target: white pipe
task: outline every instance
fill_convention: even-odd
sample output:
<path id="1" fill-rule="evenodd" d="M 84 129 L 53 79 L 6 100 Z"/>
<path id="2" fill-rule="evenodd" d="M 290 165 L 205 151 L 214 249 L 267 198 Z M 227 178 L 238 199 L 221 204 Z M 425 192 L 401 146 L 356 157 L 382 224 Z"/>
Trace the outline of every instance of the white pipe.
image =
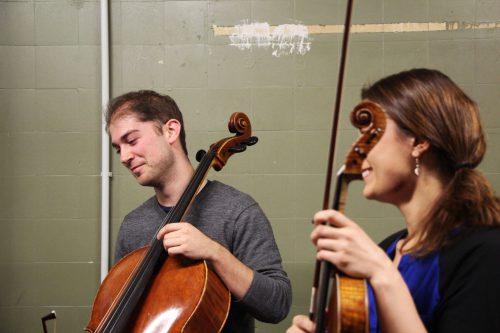
<path id="1" fill-rule="evenodd" d="M 110 158 L 109 137 L 105 128 L 104 110 L 105 110 L 109 100 L 110 91 L 109 76 L 109 31 L 108 8 L 108 0 L 100 0 L 100 10 L 101 50 L 101 91 L 102 113 L 101 155 L 101 266 L 100 277 L 102 283 L 108 272 L 109 266 L 109 193 L 111 172 L 110 171 Z"/>

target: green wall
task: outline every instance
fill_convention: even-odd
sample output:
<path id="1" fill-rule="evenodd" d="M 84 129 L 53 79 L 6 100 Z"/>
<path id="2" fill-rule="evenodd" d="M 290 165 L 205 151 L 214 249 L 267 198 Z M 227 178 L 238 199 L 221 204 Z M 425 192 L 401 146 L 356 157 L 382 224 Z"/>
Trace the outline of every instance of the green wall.
<path id="1" fill-rule="evenodd" d="M 271 220 L 287 271 L 293 281 L 294 301 L 290 316 L 282 323 L 275 326 L 258 323 L 258 332 L 284 332 L 294 314 L 307 312 L 314 263 L 312 246 L 309 241 L 311 215 L 321 207 L 327 150 L 334 97 L 341 34 L 311 34 L 311 50 L 303 55 L 294 54 L 274 57 L 270 48 L 255 47 L 250 50 L 241 50 L 231 45 L 228 36 L 215 36 L 211 25 L 232 26 L 248 22 L 267 22 L 271 24 L 335 25 L 343 23 L 345 0 L 115 1 L 110 2 L 111 32 L 112 96 L 131 90 L 148 88 L 169 94 L 177 100 L 185 116 L 190 155 L 228 134 L 226 125 L 229 115 L 236 111 L 248 113 L 260 142 L 242 154 L 232 157 L 224 170 L 210 175 L 248 192 L 259 201 Z M 40 317 L 53 310 L 57 311 L 59 332 L 79 332 L 87 322 L 99 280 L 100 250 L 100 91 L 99 2 L 80 0 L 2 1 L 0 5 L 0 150 L 3 154 L 0 168 L 0 332 L 42 332 Z M 498 191 L 500 186 L 500 112 L 500 28 L 492 29 L 464 29 L 436 32 L 354 33 L 351 38 L 339 138 L 337 166 L 357 134 L 347 122 L 348 111 L 356 104 L 361 86 L 388 74 L 415 67 L 431 67 L 443 70 L 480 104 L 490 152 L 481 166 Z M 353 24 L 377 24 L 463 21 L 469 23 L 500 22 L 500 1 L 494 0 L 355 0 Z M 376 240 L 402 226 L 402 221 L 396 209 L 361 199 L 361 184 L 352 184 L 347 213 L 361 223 Z M 113 245 L 123 215 L 151 194 L 151 189 L 139 187 L 114 156 L 112 160 L 111 203 L 111 241 Z"/>

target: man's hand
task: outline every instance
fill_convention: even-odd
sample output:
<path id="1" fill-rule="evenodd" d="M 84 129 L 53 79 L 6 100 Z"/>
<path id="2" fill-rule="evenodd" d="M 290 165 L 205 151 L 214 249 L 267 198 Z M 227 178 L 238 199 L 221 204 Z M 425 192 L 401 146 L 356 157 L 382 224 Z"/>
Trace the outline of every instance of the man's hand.
<path id="1" fill-rule="evenodd" d="M 157 239 L 163 240 L 163 246 L 169 255 L 182 255 L 188 258 L 196 260 L 212 260 L 221 246 L 216 242 L 212 240 L 192 225 L 190 223 L 180 222 L 178 223 L 170 223 L 163 227 L 157 234 Z"/>

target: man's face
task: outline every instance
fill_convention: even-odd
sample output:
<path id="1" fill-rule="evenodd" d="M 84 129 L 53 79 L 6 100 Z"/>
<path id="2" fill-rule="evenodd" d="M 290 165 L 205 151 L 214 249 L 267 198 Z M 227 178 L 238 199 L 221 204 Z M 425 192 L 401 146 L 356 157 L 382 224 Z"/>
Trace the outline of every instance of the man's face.
<path id="1" fill-rule="evenodd" d="M 121 163 L 130 170 L 140 184 L 146 186 L 160 187 L 168 176 L 168 171 L 173 162 L 173 158 L 172 149 L 167 139 L 168 134 L 164 132 L 161 133 L 155 122 L 149 121 L 145 122 L 138 120 L 133 114 L 124 114 L 112 119 L 109 129 L 111 137 L 112 145 L 120 156 Z"/>

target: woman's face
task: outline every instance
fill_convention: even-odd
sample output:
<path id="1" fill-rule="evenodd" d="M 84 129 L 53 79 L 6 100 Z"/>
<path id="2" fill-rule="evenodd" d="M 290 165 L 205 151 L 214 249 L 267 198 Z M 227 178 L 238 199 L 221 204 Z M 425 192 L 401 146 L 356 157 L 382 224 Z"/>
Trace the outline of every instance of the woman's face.
<path id="1" fill-rule="evenodd" d="M 398 206 L 403 203 L 411 199 L 414 190 L 417 177 L 414 172 L 415 166 L 415 157 L 411 155 L 414 150 L 415 138 L 404 133 L 396 124 L 392 119 L 388 118 L 384 134 L 380 140 L 373 148 L 367 156 L 362 165 L 362 176 L 365 183 L 363 194 L 366 198 L 394 204 Z"/>

